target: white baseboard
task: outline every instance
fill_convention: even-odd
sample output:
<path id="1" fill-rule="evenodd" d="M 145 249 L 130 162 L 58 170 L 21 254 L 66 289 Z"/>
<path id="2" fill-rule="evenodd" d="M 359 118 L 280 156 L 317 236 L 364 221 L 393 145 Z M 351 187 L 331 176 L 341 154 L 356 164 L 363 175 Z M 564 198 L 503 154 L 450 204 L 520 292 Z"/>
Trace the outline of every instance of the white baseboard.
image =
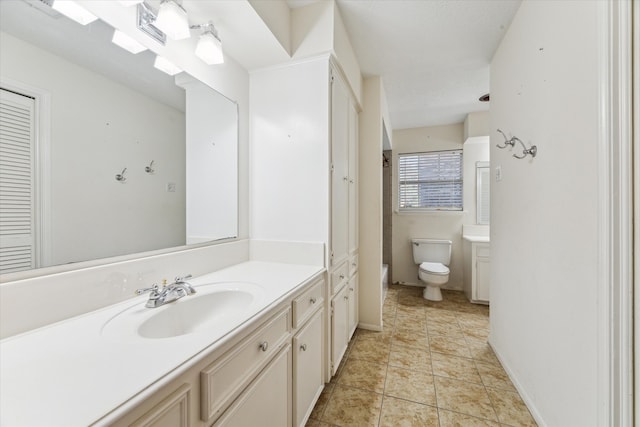
<path id="1" fill-rule="evenodd" d="M 383 326 L 371 324 L 364 323 L 360 322 L 359 324 L 358 322 L 358 328 L 366 330 L 381 332 L 383 331 Z"/>

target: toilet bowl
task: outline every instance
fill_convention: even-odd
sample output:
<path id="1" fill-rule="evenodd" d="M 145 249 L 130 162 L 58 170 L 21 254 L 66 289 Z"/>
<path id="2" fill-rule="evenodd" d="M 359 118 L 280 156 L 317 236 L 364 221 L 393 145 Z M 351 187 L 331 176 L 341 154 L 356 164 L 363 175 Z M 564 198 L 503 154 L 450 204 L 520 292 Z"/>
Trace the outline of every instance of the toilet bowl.
<path id="1" fill-rule="evenodd" d="M 433 301 L 442 301 L 441 286 L 448 282 L 450 270 L 447 265 L 450 263 L 451 249 L 451 241 L 447 240 L 427 239 L 412 239 L 413 252 L 414 262 L 419 265 L 418 276 L 420 280 L 425 286 L 423 293 L 423 298 Z"/>

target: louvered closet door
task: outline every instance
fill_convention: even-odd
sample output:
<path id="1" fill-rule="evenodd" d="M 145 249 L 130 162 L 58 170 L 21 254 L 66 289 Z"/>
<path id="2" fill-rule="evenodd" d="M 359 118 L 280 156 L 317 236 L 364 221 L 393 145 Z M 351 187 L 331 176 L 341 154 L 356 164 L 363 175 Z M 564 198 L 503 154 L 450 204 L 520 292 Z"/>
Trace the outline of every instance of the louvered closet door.
<path id="1" fill-rule="evenodd" d="M 33 177 L 34 127 L 34 99 L 0 89 L 0 274 L 13 272 L 35 268 L 34 204 Z"/>

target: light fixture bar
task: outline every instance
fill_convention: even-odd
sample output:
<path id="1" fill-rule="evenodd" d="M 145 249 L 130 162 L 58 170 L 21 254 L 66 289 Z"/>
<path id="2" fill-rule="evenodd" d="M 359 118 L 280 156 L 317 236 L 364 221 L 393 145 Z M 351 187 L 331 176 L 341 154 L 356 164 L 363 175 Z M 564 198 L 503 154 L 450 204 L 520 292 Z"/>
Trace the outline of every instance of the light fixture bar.
<path id="1" fill-rule="evenodd" d="M 86 25 L 98 19 L 97 17 L 78 4 L 74 1 L 70 0 L 55 0 L 53 3 L 52 8 L 57 11 L 82 25 Z"/>
<path id="2" fill-rule="evenodd" d="M 158 55 L 154 62 L 154 67 L 172 76 L 179 73 L 184 71 L 178 67 L 167 59 L 163 57 Z"/>
<path id="3" fill-rule="evenodd" d="M 113 43 L 134 54 L 141 52 L 147 49 L 146 47 L 128 35 L 119 30 L 115 29 L 112 39 Z"/>
<path id="4" fill-rule="evenodd" d="M 137 5 L 137 28 L 163 46 L 166 44 L 166 35 L 154 25 L 156 19 L 156 15 L 150 7 L 145 3 L 143 2 Z"/>

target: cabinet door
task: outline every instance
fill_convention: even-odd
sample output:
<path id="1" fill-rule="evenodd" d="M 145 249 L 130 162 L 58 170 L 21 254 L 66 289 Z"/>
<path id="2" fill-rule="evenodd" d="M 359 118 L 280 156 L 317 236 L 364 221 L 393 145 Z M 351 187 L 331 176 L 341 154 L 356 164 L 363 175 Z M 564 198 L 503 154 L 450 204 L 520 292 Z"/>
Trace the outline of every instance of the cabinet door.
<path id="1" fill-rule="evenodd" d="M 358 275 L 356 272 L 350 279 L 347 286 L 348 296 L 348 338 L 350 339 L 353 335 L 357 327 L 358 323 Z"/>
<path id="2" fill-rule="evenodd" d="M 486 257 L 476 257 L 476 300 L 489 302 L 490 298 L 490 258 Z"/>
<path id="3" fill-rule="evenodd" d="M 324 386 L 323 371 L 323 325 L 324 311 L 320 309 L 298 333 L 293 340 L 293 392 L 294 418 L 295 426 L 304 426 Z"/>
<path id="4" fill-rule="evenodd" d="M 349 227 L 348 231 L 349 237 L 349 253 L 351 254 L 358 249 L 358 168 L 358 114 L 354 105 L 350 102 L 349 109 L 349 136 L 348 149 L 349 179 L 349 187 L 348 191 L 349 203 L 348 211 L 349 221 Z"/>
<path id="5" fill-rule="evenodd" d="M 246 427 L 252 427 L 266 425 L 277 427 L 287 427 L 291 425 L 291 403 L 290 385 L 291 347 L 288 343 L 251 384 L 236 400 L 233 404 L 213 426 Z"/>
<path id="6" fill-rule="evenodd" d="M 332 308 L 331 327 L 332 355 L 331 366 L 332 364 L 331 374 L 334 375 L 343 356 L 347 348 L 348 342 L 348 298 L 348 286 L 344 286 L 333 298 L 331 304 Z"/>
<path id="7" fill-rule="evenodd" d="M 133 427 L 186 427 L 190 426 L 189 413 L 190 385 L 184 384 L 178 389 L 142 416 L 131 425 Z"/>
<path id="8" fill-rule="evenodd" d="M 348 252 L 348 237 L 349 180 L 348 159 L 349 121 L 349 96 L 344 84 L 339 77 L 335 76 L 332 81 L 331 142 L 331 265 L 336 265 L 346 259 Z"/>

